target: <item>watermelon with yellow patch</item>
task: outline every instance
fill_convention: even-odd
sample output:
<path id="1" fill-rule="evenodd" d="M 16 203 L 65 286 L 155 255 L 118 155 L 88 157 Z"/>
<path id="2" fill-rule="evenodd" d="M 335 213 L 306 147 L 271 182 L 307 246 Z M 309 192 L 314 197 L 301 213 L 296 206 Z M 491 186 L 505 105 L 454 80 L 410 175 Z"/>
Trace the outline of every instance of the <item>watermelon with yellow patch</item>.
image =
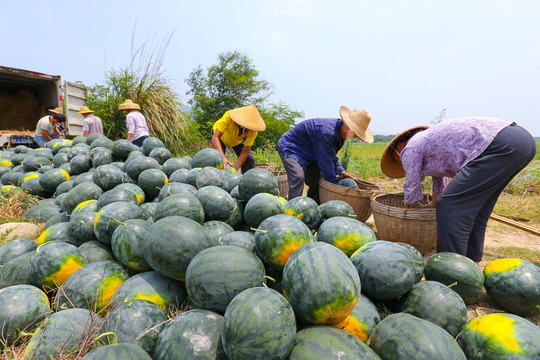
<path id="1" fill-rule="evenodd" d="M 327 219 L 319 228 L 317 234 L 317 241 L 323 241 L 335 246 L 343 251 L 349 257 L 357 250 L 365 244 L 376 240 L 376 236 L 369 226 L 362 222 L 355 219 L 339 216 L 338 216 Z"/>
<path id="2" fill-rule="evenodd" d="M 375 326 L 381 321 L 381 318 L 377 308 L 371 300 L 364 295 L 360 294 L 358 297 L 358 301 L 349 316 L 339 324 L 334 325 L 334 327 L 347 331 L 366 344 Z"/>
<path id="3" fill-rule="evenodd" d="M 507 311 L 522 316 L 534 316 L 540 314 L 540 268 L 534 264 L 528 261 L 514 258 L 508 258 L 504 259 L 497 259 L 492 261 L 486 265 L 483 271 L 485 278 L 484 286 L 487 292 L 494 301 L 500 306 Z"/>
<path id="4" fill-rule="evenodd" d="M 312 242 L 304 245 L 294 252 L 289 259 L 283 270 L 282 285 L 284 294 L 291 304 L 297 317 L 303 322 L 309 324 L 326 324 L 335 325 L 341 323 L 350 315 L 358 301 L 361 289 L 359 276 L 354 266 L 348 257 L 340 250 L 333 246 L 323 242 Z"/>
<path id="5" fill-rule="evenodd" d="M 39 246 L 30 261 L 29 270 L 33 284 L 39 288 L 43 288 L 47 290 L 54 289 L 63 284 L 70 275 L 86 264 L 86 260 L 84 256 L 77 247 L 71 244 L 62 242 L 52 242 Z"/>
<path id="6" fill-rule="evenodd" d="M 306 196 L 302 196 L 291 199 L 287 202 L 283 208 L 283 213 L 289 215 L 293 216 L 299 219 L 307 225 L 310 230 L 314 229 L 318 226 L 321 216 L 320 210 L 318 204 L 312 199 Z"/>
<path id="7" fill-rule="evenodd" d="M 92 212 L 97 212 L 98 208 L 97 207 L 97 201 L 99 200 L 93 199 L 89 200 L 87 200 L 82 202 L 76 206 L 72 212 L 72 216 L 79 212 L 91 211 Z"/>
<path id="8" fill-rule="evenodd" d="M 43 231 L 40 235 L 36 241 L 39 246 L 48 242 L 54 241 L 69 242 L 68 234 L 68 230 L 69 222 L 61 222 L 52 225 Z"/>
<path id="9" fill-rule="evenodd" d="M 112 261 L 97 261 L 89 264 L 80 268 L 71 274 L 58 290 L 57 296 L 55 301 L 59 309 L 70 308 L 72 307 L 89 309 L 97 312 L 107 308 L 109 305 L 113 296 L 122 283 L 129 278 L 127 271 L 119 263 Z"/>
<path id="10" fill-rule="evenodd" d="M 280 270 L 284 267 L 292 253 L 305 244 L 314 242 L 314 238 L 309 228 L 301 221 L 293 216 L 282 214 L 278 214 L 265 219 L 259 226 L 255 233 L 255 242 L 258 254 L 265 264 L 275 269 Z"/>
<path id="11" fill-rule="evenodd" d="M 519 316 L 505 313 L 496 313 L 478 317 L 471 320 L 466 324 L 463 330 L 457 337 L 457 341 L 464 352 L 468 359 L 489 360 L 536 359 L 540 359 L 540 328 L 529 321 Z"/>

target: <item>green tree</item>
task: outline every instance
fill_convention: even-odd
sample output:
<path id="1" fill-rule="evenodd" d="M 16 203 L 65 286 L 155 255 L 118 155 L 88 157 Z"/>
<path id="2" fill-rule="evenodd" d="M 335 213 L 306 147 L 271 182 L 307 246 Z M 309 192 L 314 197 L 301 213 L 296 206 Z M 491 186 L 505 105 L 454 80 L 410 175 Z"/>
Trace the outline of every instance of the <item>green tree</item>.
<path id="1" fill-rule="evenodd" d="M 196 69 L 192 71 L 186 81 L 190 88 L 187 94 L 193 96 L 188 102 L 192 107 L 192 118 L 200 127 L 201 135 L 207 139 L 211 137 L 213 123 L 223 116 L 226 111 L 240 107 L 255 104 L 266 123 L 267 128 L 264 132 L 260 132 L 255 143 L 259 145 L 269 142 L 277 142 L 282 133 L 289 129 L 294 122 L 296 118 L 303 116 L 303 113 L 291 109 L 285 104 L 267 104 L 267 99 L 272 93 L 270 83 L 259 78 L 259 72 L 251 60 L 245 55 L 237 51 L 218 54 L 218 64 L 210 66 L 206 71 L 199 65 Z"/>

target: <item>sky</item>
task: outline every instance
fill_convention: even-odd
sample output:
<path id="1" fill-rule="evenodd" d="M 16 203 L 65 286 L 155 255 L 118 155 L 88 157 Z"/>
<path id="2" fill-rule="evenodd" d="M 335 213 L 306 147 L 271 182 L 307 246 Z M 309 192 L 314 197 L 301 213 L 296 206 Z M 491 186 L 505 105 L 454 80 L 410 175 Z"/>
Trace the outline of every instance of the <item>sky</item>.
<path id="1" fill-rule="evenodd" d="M 414 125 L 430 125 L 444 108 L 446 119 L 470 116 L 490 116 L 511 120 L 526 128 L 534 137 L 540 134 L 540 0 L 377 0 L 204 0 L 60 1 L 3 1 L 0 10 L 0 65 L 58 75 L 65 81 L 80 81 L 89 86 L 103 84 L 106 71 L 128 67 L 133 50 L 146 43 L 157 47 L 170 35 L 162 67 L 184 104 L 188 102 L 186 77 L 199 65 L 205 68 L 217 63 L 218 54 L 237 50 L 250 58 L 264 80 L 272 84 L 272 103 L 284 102 L 291 108 L 305 113 L 305 118 L 322 117 L 339 117 L 339 106 L 344 105 L 351 109 L 365 109 L 372 117 L 370 127 L 374 134 L 395 134 Z"/>

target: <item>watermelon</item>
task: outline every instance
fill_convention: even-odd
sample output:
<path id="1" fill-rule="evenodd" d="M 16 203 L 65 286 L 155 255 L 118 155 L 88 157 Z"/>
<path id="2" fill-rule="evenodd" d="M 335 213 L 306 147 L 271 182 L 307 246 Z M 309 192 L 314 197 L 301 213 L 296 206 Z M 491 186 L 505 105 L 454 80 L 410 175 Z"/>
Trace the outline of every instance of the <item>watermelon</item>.
<path id="1" fill-rule="evenodd" d="M 220 242 L 223 245 L 229 245 L 238 246 L 250 251 L 254 253 L 255 247 L 255 239 L 254 234 L 244 231 L 236 231 L 223 235 Z"/>
<path id="2" fill-rule="evenodd" d="M 126 172 L 131 179 L 137 181 L 139 176 L 144 170 L 151 169 L 159 169 L 160 167 L 159 163 L 154 159 L 144 156 L 139 156 L 141 157 L 136 157 L 131 160 L 126 162 L 125 167 Z"/>
<path id="3" fill-rule="evenodd" d="M 139 203 L 136 195 L 133 191 L 123 188 L 114 188 L 103 193 L 97 201 L 96 208 L 98 211 L 105 206 L 114 202 L 128 202 L 137 206 L 139 205 Z"/>
<path id="4" fill-rule="evenodd" d="M 415 359 L 466 360 L 464 353 L 451 335 L 439 326 L 429 321 L 405 313 L 391 314 L 377 324 L 370 338 L 370 347 L 383 359 Z"/>
<path id="5" fill-rule="evenodd" d="M 129 202 L 114 202 L 105 206 L 97 212 L 94 222 L 94 231 L 97 239 L 107 245 L 110 245 L 112 236 L 117 227 L 125 221 L 132 219 L 143 219 L 144 216 L 142 211 L 139 206 Z"/>
<path id="6" fill-rule="evenodd" d="M 34 251 L 30 251 L 12 259 L 4 264 L 0 269 L 0 289 L 15 285 L 26 284 L 32 285 L 31 277 L 29 272 L 29 268 L 30 260 L 36 252 Z"/>
<path id="7" fill-rule="evenodd" d="M 342 178 L 338 183 L 338 185 L 345 187 L 358 189 L 356 188 L 358 188 L 357 184 L 355 180 L 350 178 Z"/>
<path id="8" fill-rule="evenodd" d="M 192 259 L 186 271 L 185 282 L 188 295 L 195 306 L 220 313 L 224 313 L 227 306 L 234 297 L 242 291 L 250 288 L 264 285 L 265 270 L 262 261 L 250 251 L 239 247 L 228 245 L 222 245 L 203 250 Z"/>
<path id="9" fill-rule="evenodd" d="M 369 226 L 362 222 L 352 218 L 337 216 L 325 221 L 319 228 L 317 234 L 317 241 L 322 241 L 335 246 L 340 249 L 349 257 L 356 251 L 365 244 L 376 240 L 376 236 Z"/>
<path id="10" fill-rule="evenodd" d="M 125 161 L 128 157 L 131 152 L 135 150 L 138 150 L 138 147 L 130 142 L 129 140 L 125 139 L 120 139 L 115 141 L 112 150 L 112 152 L 115 158 L 119 160 Z"/>
<path id="11" fill-rule="evenodd" d="M 125 269 L 119 264 L 113 261 L 100 261 L 90 263 L 80 268 L 71 274 L 58 290 L 55 301 L 59 309 L 63 309 L 68 307 L 83 308 L 94 310 L 98 312 L 108 307 L 114 294 L 120 286 L 129 276 Z"/>
<path id="12" fill-rule="evenodd" d="M 187 183 L 186 180 L 187 174 L 188 174 L 190 170 L 182 168 L 180 169 L 178 169 L 175 171 L 170 175 L 169 176 L 169 180 L 170 182 Z M 196 186 L 196 181 L 195 184 Z"/>
<path id="13" fill-rule="evenodd" d="M 524 359 L 540 359 L 540 328 L 529 321 L 517 315 L 504 313 L 498 314 L 490 314 L 477 317 L 467 322 L 463 330 L 458 336 L 457 340 L 468 359 L 491 360 Z"/>
<path id="14" fill-rule="evenodd" d="M 205 221 L 214 220 L 218 220 L 223 221 L 229 218 L 235 206 L 235 202 L 228 192 L 218 187 L 214 186 L 206 186 L 200 189 L 199 189 L 196 195 L 203 207 L 205 215 Z"/>
<path id="15" fill-rule="evenodd" d="M 44 222 L 48 221 L 52 217 L 60 213 L 60 207 L 56 205 L 52 204 L 39 204 L 29 208 L 24 212 L 23 217 L 27 219 L 34 220 L 38 222 Z"/>
<path id="16" fill-rule="evenodd" d="M 153 149 L 152 149 L 148 155 L 147 156 L 156 160 L 161 165 L 162 165 L 168 160 L 172 158 L 172 155 L 170 151 L 164 147 L 157 147 Z"/>
<path id="17" fill-rule="evenodd" d="M 106 136 L 102 134 L 94 133 L 93 134 L 89 134 L 86 138 L 86 143 L 89 147 L 91 145 L 93 141 L 99 138 L 106 138 Z"/>
<path id="18" fill-rule="evenodd" d="M 408 250 L 410 254 L 413 258 L 415 263 L 415 283 L 417 283 L 423 279 L 424 273 L 425 264 L 423 256 L 418 249 L 417 249 L 413 246 L 409 244 L 401 242 L 395 242 L 399 245 L 403 247 L 407 250 Z"/>
<path id="19" fill-rule="evenodd" d="M 42 320 L 50 314 L 50 306 L 49 301 L 45 293 L 36 287 L 29 285 L 14 285 L 0 290 L 0 331 L 2 347 L 9 347 L 14 344 L 19 337 L 21 331 L 29 333 L 34 331 Z"/>
<path id="20" fill-rule="evenodd" d="M 358 297 L 358 301 L 352 311 L 351 314 L 340 323 L 333 325 L 335 327 L 347 331 L 366 344 L 374 328 L 381 320 L 381 318 L 377 308 L 370 299 L 361 294 Z"/>
<path id="21" fill-rule="evenodd" d="M 339 216 L 352 218 L 356 219 L 356 215 L 354 210 L 351 205 L 341 200 L 331 200 L 326 202 L 319 205 L 319 210 L 321 215 L 320 224 L 321 224 L 328 219 L 332 217 Z"/>
<path id="22" fill-rule="evenodd" d="M 144 140 L 142 146 L 142 150 L 145 156 L 149 156 L 150 153 L 153 149 L 158 148 L 164 148 L 165 146 L 163 142 L 158 138 L 156 137 L 150 136 L 145 139 Z"/>
<path id="23" fill-rule="evenodd" d="M 162 165 L 162 171 L 164 171 L 166 175 L 170 178 L 172 174 L 176 171 L 180 169 L 184 169 L 188 170 L 191 169 L 191 160 L 187 157 L 183 157 L 179 158 L 171 158 L 166 160 Z"/>
<path id="24" fill-rule="evenodd" d="M 183 216 L 193 220 L 201 224 L 204 222 L 205 214 L 201 203 L 194 195 L 187 193 L 177 193 L 166 198 L 157 204 L 153 217 L 154 222 L 159 220 L 168 216 Z"/>
<path id="25" fill-rule="evenodd" d="M 140 205 L 141 210 L 142 210 L 144 215 L 144 219 L 152 223 L 154 222 L 153 217 L 156 211 L 158 203 L 154 202 L 150 202 L 152 203 L 145 203 Z"/>
<path id="26" fill-rule="evenodd" d="M 132 301 L 139 300 L 145 300 L 153 303 L 166 313 L 176 310 L 181 309 L 187 297 L 187 294 L 184 283 L 161 275 L 155 271 L 150 271 L 137 274 L 126 280 L 116 291 L 111 302 L 114 305 L 119 304 L 127 299 Z"/>
<path id="27" fill-rule="evenodd" d="M 32 178 L 30 179 L 25 181 L 20 185 L 21 189 L 31 195 L 33 195 L 42 198 L 47 198 L 51 196 L 52 192 L 45 191 L 41 186 L 39 182 L 39 178 Z"/>
<path id="28" fill-rule="evenodd" d="M 411 290 L 415 282 L 415 265 L 414 260 L 408 251 L 401 246 L 392 242 L 379 240 L 364 245 L 349 258 L 358 272 L 362 286 L 362 293 L 372 300 L 385 300 L 396 299 Z"/>
<path id="29" fill-rule="evenodd" d="M 267 193 L 257 193 L 245 205 L 243 217 L 246 224 L 253 228 L 257 228 L 266 219 L 275 215 L 281 214 L 283 209 L 278 197 Z"/>
<path id="30" fill-rule="evenodd" d="M 42 188 L 46 191 L 51 192 L 49 193 L 54 193 L 58 186 L 63 182 L 70 180 L 70 176 L 65 170 L 61 169 L 53 169 L 46 172 L 39 178 L 39 183 Z"/>
<path id="31" fill-rule="evenodd" d="M 72 145 L 74 146 L 79 144 L 83 144 L 86 145 L 86 137 L 83 135 L 79 135 L 72 139 Z"/>
<path id="32" fill-rule="evenodd" d="M 343 330 L 334 327 L 322 325 L 310 326 L 298 331 L 294 346 L 288 358 L 290 360 L 318 360 L 341 359 L 376 360 L 380 359 L 370 348 L 351 334 Z"/>
<path id="33" fill-rule="evenodd" d="M 199 189 L 206 186 L 213 186 L 222 187 L 224 177 L 224 173 L 214 167 L 207 167 L 201 168 L 198 174 L 196 181 L 196 187 Z"/>
<path id="34" fill-rule="evenodd" d="M 225 235 L 234 231 L 232 227 L 224 222 L 215 220 L 211 220 L 204 223 L 203 224 L 204 229 L 207 231 L 211 238 L 214 245 L 220 244 L 220 239 Z"/>
<path id="35" fill-rule="evenodd" d="M 87 261 L 87 263 L 91 263 L 101 261 L 115 260 L 114 256 L 110 247 L 96 240 L 86 242 L 79 246 L 79 249 L 84 256 Z"/>
<path id="36" fill-rule="evenodd" d="M 69 224 L 68 222 L 62 222 L 55 224 L 46 229 L 41 233 L 36 241 L 38 245 L 44 244 L 44 243 L 53 241 L 57 242 L 68 242 L 69 240 L 67 236 L 67 231 Z"/>
<path id="37" fill-rule="evenodd" d="M 354 266 L 347 256 L 340 250 L 324 242 L 314 242 L 302 246 L 291 255 L 284 268 L 282 281 L 283 292 L 293 307 L 296 315 L 299 319 L 308 324 L 338 324 L 346 319 L 351 313 L 357 302 L 361 289 L 359 276 Z"/>
<path id="38" fill-rule="evenodd" d="M 154 353 L 154 360 L 175 359 L 208 359 L 223 360 L 227 359 L 222 346 L 220 339 L 224 322 L 223 316 L 208 310 L 200 309 L 195 309 L 184 312 L 169 322 L 159 336 Z"/>
<path id="39" fill-rule="evenodd" d="M 38 171 L 42 166 L 49 165 L 52 163 L 52 159 L 51 159 L 41 156 L 30 155 L 25 157 L 21 164 L 24 171 L 27 172 L 34 171 Z"/>
<path id="40" fill-rule="evenodd" d="M 317 228 L 320 220 L 320 211 L 317 203 L 312 199 L 308 197 L 304 196 L 300 196 L 293 199 L 289 200 L 286 204 L 283 209 L 283 213 L 289 215 L 296 217 L 302 221 L 307 225 L 310 230 Z"/>
<path id="41" fill-rule="evenodd" d="M 214 167 L 218 169 L 223 169 L 224 160 L 223 156 L 218 150 L 210 148 L 206 148 L 199 151 L 194 155 L 191 161 L 191 168 L 202 168 L 208 166 Z"/>
<path id="42" fill-rule="evenodd" d="M 433 281 L 424 281 L 414 285 L 411 291 L 401 301 L 401 311 L 429 321 L 438 325 L 454 337 L 461 331 L 467 321 L 467 307 L 459 295 L 455 292 L 441 283 Z"/>
<path id="43" fill-rule="evenodd" d="M 199 171 L 200 173 L 201 168 L 194 168 L 190 170 L 189 170 L 187 174 L 186 174 L 183 182 L 191 185 L 195 187 L 196 187 L 196 182 L 198 175 Z"/>
<path id="44" fill-rule="evenodd" d="M 72 210 L 71 214 L 72 216 L 80 212 L 97 212 L 98 208 L 97 204 L 99 200 L 93 199 L 89 200 L 87 200 L 80 203 Z"/>
<path id="45" fill-rule="evenodd" d="M 96 147 L 91 150 L 90 153 L 90 157 L 94 168 L 96 168 L 100 166 L 110 164 L 114 162 L 114 157 L 111 149 L 103 147 L 99 146 L 101 147 Z"/>
<path id="46" fill-rule="evenodd" d="M 269 193 L 273 195 L 278 195 L 278 184 L 276 179 L 271 172 L 260 168 L 254 168 L 249 170 L 243 175 L 238 184 L 238 189 L 240 197 L 246 202 L 250 200 L 255 194 L 263 192 Z"/>
<path id="47" fill-rule="evenodd" d="M 107 191 L 112 189 L 116 186 L 125 182 L 128 180 L 125 174 L 122 170 L 117 167 L 113 165 L 100 165 L 93 173 L 93 182 L 99 186 L 103 191 Z"/>
<path id="48" fill-rule="evenodd" d="M 114 141 L 113 141 L 105 136 L 97 138 L 89 144 L 91 149 L 93 149 L 101 147 L 108 149 L 112 149 L 114 146 Z"/>
<path id="49" fill-rule="evenodd" d="M 201 251 L 212 246 L 212 240 L 205 229 L 198 223 L 193 220 L 180 216 L 169 216 L 154 222 L 147 231 L 144 238 L 144 249 L 145 259 L 152 268 L 163 275 L 178 280 L 184 280 L 186 270 L 190 261 Z"/>
<path id="50" fill-rule="evenodd" d="M 286 359 L 293 347 L 296 334 L 296 323 L 295 314 L 291 306 L 283 296 L 274 290 L 262 287 L 253 287 L 238 294 L 228 305 L 224 315 L 224 324 L 221 337 L 224 350 L 228 358 L 232 360 L 249 359 Z"/>
<path id="51" fill-rule="evenodd" d="M 68 158 L 68 154 L 66 153 L 57 153 L 53 158 L 53 165 L 57 168 L 61 165 L 67 163 L 69 163 L 70 158 Z"/>
<path id="52" fill-rule="evenodd" d="M 160 202 L 169 196 L 176 194 L 187 193 L 192 195 L 196 195 L 197 189 L 193 186 L 188 184 L 175 182 L 170 182 L 163 186 L 159 193 L 158 197 L 158 201 Z"/>
<path id="53" fill-rule="evenodd" d="M 115 305 L 106 318 L 104 324 L 105 331 L 115 332 L 117 339 L 120 343 L 132 343 L 138 345 L 149 354 L 153 353 L 158 337 L 167 321 L 166 316 L 160 307 L 150 301 L 139 299 L 133 300 L 127 298 Z"/>
<path id="54" fill-rule="evenodd" d="M 243 218 L 244 208 L 243 201 L 236 199 L 233 198 L 234 202 L 235 202 L 235 206 L 231 214 L 228 219 L 224 221 L 226 223 L 231 226 L 234 230 L 243 230 L 242 228 L 248 229 L 248 227 L 245 223 Z"/>
<path id="55" fill-rule="evenodd" d="M 303 222 L 296 218 L 289 215 L 280 214 L 269 217 L 262 222 L 256 231 L 255 236 L 255 240 L 257 251 L 264 263 L 276 269 L 280 270 L 284 267 L 291 255 L 299 248 L 305 244 L 314 242 L 314 238 L 310 230 Z"/>
<path id="56" fill-rule="evenodd" d="M 94 222 L 97 212 L 93 211 L 80 211 L 76 212 L 74 211 L 71 216 L 70 220 L 68 224 L 67 233 L 68 242 L 76 246 L 80 246 L 86 242 L 94 240 L 97 240 L 94 230 Z"/>
<path id="57" fill-rule="evenodd" d="M 152 357 L 141 347 L 135 344 L 129 343 L 114 343 L 116 344 L 105 345 L 91 351 L 81 358 L 81 360 L 152 360 Z"/>
<path id="58" fill-rule="evenodd" d="M 91 200 L 96 200 L 103 194 L 103 190 L 93 183 L 89 182 L 85 182 L 77 185 L 72 188 L 63 199 L 60 207 L 70 215 L 74 208 L 84 201 Z"/>
<path id="59" fill-rule="evenodd" d="M 68 180 L 59 184 L 55 190 L 55 194 L 56 196 L 69 192 L 74 186 L 74 181 L 72 180 Z"/>
<path id="60" fill-rule="evenodd" d="M 84 344 L 99 334 L 99 325 L 102 321 L 100 316 L 85 309 L 67 309 L 56 312 L 43 322 L 33 334 L 24 354 L 24 360 L 37 359 L 49 359 L 62 357 L 74 356 L 78 353 Z"/>
<path id="61" fill-rule="evenodd" d="M 426 261 L 424 272 L 426 280 L 431 280 L 440 282 L 446 285 L 450 285 L 456 283 L 451 289 L 459 294 L 467 305 L 477 302 L 480 298 L 484 287 L 484 275 L 476 263 L 470 259 L 460 254 L 448 252 L 436 253 Z"/>
<path id="62" fill-rule="evenodd" d="M 66 279 L 74 272 L 86 264 L 86 260 L 77 247 L 68 243 L 58 242 L 52 242 L 39 246 L 30 261 L 29 270 L 32 282 L 36 286 L 45 290 L 54 289 L 63 284 Z"/>
<path id="63" fill-rule="evenodd" d="M 242 174 L 234 172 L 229 172 L 225 177 L 223 180 L 222 184 L 222 188 L 226 190 L 226 191 L 230 193 L 234 187 L 235 187 L 239 184 L 241 177 L 242 179 Z"/>
<path id="64" fill-rule="evenodd" d="M 164 185 L 168 183 L 168 179 L 164 172 L 158 169 L 146 169 L 139 174 L 138 178 L 137 183 L 145 193 L 148 199 L 152 199 L 158 196 L 160 192 Z"/>
<path id="65" fill-rule="evenodd" d="M 26 238 L 16 238 L 6 243 L 0 247 L 0 266 L 15 258 L 26 253 L 34 250 L 37 248 L 37 244 L 33 240 Z"/>
<path id="66" fill-rule="evenodd" d="M 483 273 L 485 276 L 485 288 L 490 297 L 500 306 L 507 311 L 522 316 L 535 316 L 540 314 L 540 268 L 534 264 L 528 261 L 514 258 L 506 258 L 493 260 L 485 266 Z"/>
<path id="67" fill-rule="evenodd" d="M 93 171 L 89 171 L 81 174 L 75 175 L 72 176 L 74 186 L 78 185 L 82 183 L 88 182 L 93 183 Z"/>
<path id="68" fill-rule="evenodd" d="M 143 243 L 145 233 L 151 225 L 149 222 L 139 219 L 126 220 L 125 225 L 118 226 L 114 232 L 111 239 L 111 246 L 113 253 L 120 263 L 132 270 L 141 271 L 147 271 L 151 269 L 150 267 L 144 258 Z"/>
<path id="69" fill-rule="evenodd" d="M 72 174 L 76 175 L 84 173 L 89 171 L 92 167 L 92 162 L 90 158 L 89 154 L 81 154 L 74 156 L 69 162 L 71 168 Z"/>
<path id="70" fill-rule="evenodd" d="M 114 188 L 117 189 L 126 189 L 132 191 L 136 196 L 140 206 L 142 204 L 145 202 L 146 198 L 144 191 L 137 185 L 132 183 L 124 183 L 119 185 L 118 185 Z"/>

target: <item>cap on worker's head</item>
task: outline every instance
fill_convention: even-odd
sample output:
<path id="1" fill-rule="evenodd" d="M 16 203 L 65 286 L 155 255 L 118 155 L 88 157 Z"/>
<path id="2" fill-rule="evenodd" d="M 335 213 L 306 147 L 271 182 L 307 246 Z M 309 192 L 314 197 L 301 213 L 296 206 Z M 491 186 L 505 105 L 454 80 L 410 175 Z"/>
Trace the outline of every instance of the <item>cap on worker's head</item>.
<path id="1" fill-rule="evenodd" d="M 234 122 L 240 126 L 249 130 L 260 131 L 265 130 L 266 126 L 264 122 L 255 105 L 251 105 L 243 107 L 234 109 L 229 111 L 229 116 Z"/>
<path id="2" fill-rule="evenodd" d="M 367 143 L 371 143 L 375 140 L 372 133 L 368 126 L 371 120 L 371 117 L 368 112 L 362 109 L 353 111 L 344 106 L 340 106 L 340 114 L 341 118 L 346 125 L 356 134 L 358 138 Z"/>
<path id="3" fill-rule="evenodd" d="M 423 126 L 416 126 L 408 129 L 400 133 L 393 138 L 388 145 L 384 151 L 381 160 L 381 169 L 384 174 L 392 178 L 400 178 L 405 177 L 405 172 L 402 164 L 394 159 L 391 152 L 396 151 L 395 147 L 399 142 L 407 141 L 418 132 L 428 129 L 430 127 L 421 125 Z"/>
<path id="4" fill-rule="evenodd" d="M 89 109 L 87 106 L 83 106 L 81 107 L 79 112 L 76 113 L 81 114 L 93 113 L 94 111 Z"/>
<path id="5" fill-rule="evenodd" d="M 54 114 L 62 114 L 63 112 L 61 108 L 57 107 L 56 107 L 52 109 L 47 110 L 50 112 Z"/>
<path id="6" fill-rule="evenodd" d="M 126 99 L 124 103 L 120 104 L 119 105 L 118 110 L 140 110 L 140 106 L 129 99 Z"/>

